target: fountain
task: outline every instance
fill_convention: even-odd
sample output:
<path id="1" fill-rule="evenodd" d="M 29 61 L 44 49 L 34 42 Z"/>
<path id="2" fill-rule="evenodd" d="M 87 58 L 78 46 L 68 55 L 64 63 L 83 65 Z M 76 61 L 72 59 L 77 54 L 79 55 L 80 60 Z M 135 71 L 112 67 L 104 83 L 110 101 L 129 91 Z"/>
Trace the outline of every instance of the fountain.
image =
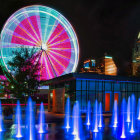
<path id="1" fill-rule="evenodd" d="M 127 108 L 127 121 L 125 122 L 129 122 L 127 123 L 131 122 L 130 117 L 130 96 L 128 97 Z"/>
<path id="2" fill-rule="evenodd" d="M 106 117 L 105 120 L 105 129 L 104 133 L 100 128 L 103 127 L 102 103 L 100 101 L 99 105 L 97 100 L 95 100 L 93 112 L 93 123 L 92 121 L 90 117 L 91 117 L 91 110 L 90 105 L 91 107 L 90 101 L 88 102 L 86 120 L 87 118 L 86 123 L 91 129 L 87 129 L 86 130 L 87 126 L 85 126 L 85 131 L 81 131 L 82 129 L 80 110 L 80 106 L 78 100 L 75 104 L 73 108 L 73 123 L 71 126 L 70 115 L 70 100 L 68 97 L 66 104 L 66 116 L 65 114 L 66 123 L 65 128 L 70 128 L 66 136 L 65 134 L 67 133 L 61 134 L 64 132 L 60 126 L 59 128 L 56 122 L 49 124 L 49 128 L 52 132 L 53 133 L 43 134 L 46 132 L 45 115 L 43 103 L 41 103 L 40 107 L 40 111 L 39 115 L 38 120 L 37 130 L 35 128 L 35 119 L 32 99 L 30 98 L 29 97 L 28 102 L 26 108 L 26 114 L 25 129 L 23 128 L 23 124 L 21 110 L 20 102 L 18 100 L 17 103 L 15 117 L 15 125 L 8 124 L 8 126 L 12 126 L 7 129 L 6 133 L 0 132 L 0 140 L 3 139 L 13 139 L 13 137 L 16 137 L 16 139 L 20 139 L 33 140 L 38 139 L 42 140 L 47 139 L 69 139 L 79 140 L 82 139 L 98 139 L 96 140 L 103 139 L 140 139 L 140 121 L 135 122 L 137 121 L 135 120 L 139 118 L 140 112 L 140 97 L 138 100 L 137 112 L 137 116 L 135 119 L 136 108 L 135 104 L 136 105 L 135 97 L 133 94 L 132 96 L 128 98 L 128 100 L 127 105 L 125 99 L 123 99 L 121 104 L 120 113 L 119 113 L 118 109 L 118 105 L 116 99 L 114 102 L 112 118 L 111 123 L 111 128 L 109 127 L 108 127 L 110 119 L 110 117 Z M 1 101 L 0 104 L 0 130 L 3 131 L 2 110 Z M 130 118 L 131 122 L 129 123 L 126 122 L 128 117 L 129 112 L 130 114 Z M 6 136 L 10 134 L 10 138 Z M 111 130 L 112 128 L 112 133 L 111 134 Z M 38 134 L 35 132 L 38 131 Z M 25 132 L 25 136 L 24 134 L 23 132 Z M 57 133 L 61 133 L 60 135 Z M 127 108 L 130 107 L 130 109 Z"/>
<path id="3" fill-rule="evenodd" d="M 126 138 L 125 129 L 125 114 L 126 110 L 125 112 L 126 104 L 126 102 L 124 98 L 123 98 L 122 102 L 121 111 L 121 122 L 122 120 L 121 125 L 122 129 L 121 130 L 121 134 L 120 138 Z"/>
<path id="4" fill-rule="evenodd" d="M 102 109 L 102 103 L 100 101 L 99 106 L 99 123 L 98 127 L 101 128 L 102 128 L 103 122 Z"/>
<path id="5" fill-rule="evenodd" d="M 112 120 L 113 127 L 117 127 L 118 121 L 118 109 L 117 100 L 115 100 L 114 103 L 113 111 Z"/>
<path id="6" fill-rule="evenodd" d="M 66 101 L 65 114 L 65 127 L 67 130 L 68 131 L 70 127 L 70 101 L 69 96 Z"/>
<path id="7" fill-rule="evenodd" d="M 89 126 L 91 122 L 90 123 L 91 117 L 91 108 L 90 101 L 88 101 L 87 111 L 86 118 L 86 125 L 88 125 Z"/>
<path id="8" fill-rule="evenodd" d="M 35 119 L 33 107 L 32 99 L 30 98 L 29 97 L 26 109 L 26 140 L 35 140 Z"/>
<path id="9" fill-rule="evenodd" d="M 45 133 L 46 132 L 45 125 L 46 127 L 45 122 L 45 114 L 43 102 L 42 101 L 40 107 L 39 120 L 39 126 L 38 124 L 39 128 L 38 133 Z"/>
<path id="10" fill-rule="evenodd" d="M 135 131 L 135 97 L 133 93 L 131 96 L 131 126 L 130 133 L 134 133 Z"/>
<path id="11" fill-rule="evenodd" d="M 138 99 L 137 112 L 137 118 L 140 122 L 140 98 Z"/>
<path id="12" fill-rule="evenodd" d="M 96 100 L 94 105 L 93 116 L 93 132 L 98 132 L 98 101 Z"/>
<path id="13" fill-rule="evenodd" d="M 71 133 L 75 136 L 74 139 L 76 140 L 80 140 L 81 128 L 82 127 L 81 122 L 80 113 L 79 106 L 79 102 L 77 101 L 74 106 L 73 109 L 73 133 Z"/>
<path id="14" fill-rule="evenodd" d="M 19 138 L 23 137 L 22 132 L 21 125 L 22 127 L 22 121 L 21 112 L 20 101 L 17 101 L 16 113 L 15 117 L 16 131 L 16 136 L 14 137 Z"/>
<path id="15" fill-rule="evenodd" d="M 3 120 L 2 111 L 1 100 L 0 103 L 0 132 L 4 131 L 3 124 Z"/>

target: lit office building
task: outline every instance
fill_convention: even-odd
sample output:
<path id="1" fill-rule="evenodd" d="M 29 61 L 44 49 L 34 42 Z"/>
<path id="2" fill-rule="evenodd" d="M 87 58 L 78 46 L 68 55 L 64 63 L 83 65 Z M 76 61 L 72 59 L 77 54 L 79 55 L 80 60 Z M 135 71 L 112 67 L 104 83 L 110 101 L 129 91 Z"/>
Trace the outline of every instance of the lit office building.
<path id="1" fill-rule="evenodd" d="M 117 68 L 112 58 L 113 57 L 105 56 L 104 60 L 105 66 L 105 75 L 117 75 Z"/>
<path id="2" fill-rule="evenodd" d="M 111 75 L 117 75 L 117 68 L 112 57 L 108 56 L 105 56 L 99 59 L 97 59 L 96 68 L 98 74 Z"/>
<path id="3" fill-rule="evenodd" d="M 95 59 L 88 59 L 84 61 L 83 64 L 83 69 L 82 67 L 81 72 L 96 72 L 96 64 Z"/>
<path id="4" fill-rule="evenodd" d="M 112 57 L 108 56 L 105 56 L 101 58 L 94 60 L 96 59 L 91 59 L 85 60 L 83 64 L 83 68 L 81 70 L 82 73 L 86 72 L 90 72 L 99 74 L 110 75 L 117 75 L 117 68 L 114 62 Z"/>

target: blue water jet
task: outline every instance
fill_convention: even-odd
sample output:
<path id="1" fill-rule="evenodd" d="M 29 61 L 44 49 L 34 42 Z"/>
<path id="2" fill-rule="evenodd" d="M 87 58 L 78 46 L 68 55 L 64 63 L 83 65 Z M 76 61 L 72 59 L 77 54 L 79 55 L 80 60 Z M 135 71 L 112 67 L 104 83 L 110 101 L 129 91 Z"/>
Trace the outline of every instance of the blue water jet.
<path id="1" fill-rule="evenodd" d="M 38 133 L 45 133 L 46 131 L 45 117 L 45 114 L 43 102 L 41 102 L 40 109 L 39 118 L 39 122 L 38 127 L 39 125 Z"/>
<path id="2" fill-rule="evenodd" d="M 126 109 L 125 111 L 126 106 L 126 102 L 124 98 L 123 98 L 122 102 L 121 111 L 121 128 L 122 126 L 121 130 L 121 134 L 120 138 L 126 138 L 126 133 L 125 126 L 125 122 L 126 116 L 125 115 Z"/>
<path id="3" fill-rule="evenodd" d="M 127 108 L 127 121 L 125 122 L 131 122 L 130 115 L 130 96 L 128 97 Z"/>
<path id="4" fill-rule="evenodd" d="M 98 101 L 96 99 L 95 101 L 93 113 L 93 132 L 98 132 Z"/>
<path id="5" fill-rule="evenodd" d="M 135 106 L 136 108 L 135 103 L 135 97 L 133 93 L 131 96 L 131 127 L 129 132 L 132 133 L 136 132 L 135 131 Z"/>
<path id="6" fill-rule="evenodd" d="M 66 130 L 67 128 L 67 132 L 70 128 L 70 101 L 69 96 L 66 101 L 65 112 L 65 125 L 64 123 Z"/>
<path id="7" fill-rule="evenodd" d="M 140 122 L 140 98 L 138 99 L 137 112 L 137 118 Z"/>
<path id="8" fill-rule="evenodd" d="M 103 120 L 102 109 L 102 103 L 100 101 L 99 106 L 99 122 L 98 127 L 101 128 L 102 128 L 103 124 Z"/>
<path id="9" fill-rule="evenodd" d="M 0 132 L 4 131 L 3 120 L 2 111 L 1 100 L 0 102 Z"/>
<path id="10" fill-rule="evenodd" d="M 23 137 L 22 132 L 22 127 L 21 129 L 22 125 L 22 121 L 21 112 L 20 101 L 17 101 L 17 104 L 15 117 L 16 131 L 16 135 L 15 136 L 16 138 L 20 138 Z"/>
<path id="11" fill-rule="evenodd" d="M 91 122 L 91 108 L 90 101 L 88 101 L 87 111 L 86 116 L 86 125 L 90 126 L 89 125 L 91 124 L 90 120 Z"/>
<path id="12" fill-rule="evenodd" d="M 35 121 L 34 110 L 32 100 L 33 99 L 29 98 L 28 101 L 26 109 L 26 140 L 35 140 Z"/>
<path id="13" fill-rule="evenodd" d="M 112 120 L 112 126 L 116 128 L 118 123 L 118 109 L 117 100 L 115 100 L 114 103 L 113 111 Z"/>
<path id="14" fill-rule="evenodd" d="M 74 135 L 74 140 L 80 140 L 80 138 L 82 131 L 80 130 L 82 130 L 81 126 L 82 128 L 81 122 L 81 118 L 79 106 L 79 102 L 77 100 L 73 108 L 73 130 L 72 134 Z"/>

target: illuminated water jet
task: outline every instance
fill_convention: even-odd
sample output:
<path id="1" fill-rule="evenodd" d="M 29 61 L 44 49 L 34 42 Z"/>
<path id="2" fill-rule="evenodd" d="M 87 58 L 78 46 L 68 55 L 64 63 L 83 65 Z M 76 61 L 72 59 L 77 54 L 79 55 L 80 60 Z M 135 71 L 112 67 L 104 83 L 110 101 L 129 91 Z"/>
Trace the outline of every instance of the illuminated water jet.
<path id="1" fill-rule="evenodd" d="M 140 98 L 138 99 L 137 112 L 137 119 L 140 120 Z"/>
<path id="2" fill-rule="evenodd" d="M 22 127 L 22 121 L 21 112 L 20 101 L 17 101 L 16 113 L 15 117 L 16 129 L 16 136 L 14 137 L 19 138 L 23 137 L 22 132 L 21 125 Z"/>
<path id="3" fill-rule="evenodd" d="M 74 135 L 74 139 L 77 140 L 81 139 L 80 138 L 81 128 L 82 127 L 81 123 L 81 119 L 80 116 L 81 118 L 79 107 L 79 102 L 77 101 L 74 106 L 73 109 L 73 133 L 72 134 Z"/>
<path id="4" fill-rule="evenodd" d="M 131 122 L 130 117 L 130 96 L 128 97 L 127 108 L 127 122 Z"/>
<path id="5" fill-rule="evenodd" d="M 89 125 L 91 124 L 90 120 L 91 122 L 91 108 L 90 101 L 88 101 L 87 111 L 86 118 L 86 125 L 90 126 Z"/>
<path id="6" fill-rule="evenodd" d="M 93 114 L 94 112 L 93 117 L 93 132 L 98 132 L 98 101 L 96 99 L 94 106 L 94 111 Z"/>
<path id="7" fill-rule="evenodd" d="M 35 119 L 33 105 L 32 100 L 30 97 L 28 100 L 26 111 L 26 140 L 35 140 Z"/>
<path id="8" fill-rule="evenodd" d="M 70 101 L 69 96 L 66 101 L 65 112 L 65 127 L 68 131 L 70 128 Z"/>
<path id="9" fill-rule="evenodd" d="M 98 127 L 100 127 L 101 128 L 103 124 L 103 120 L 102 111 L 102 103 L 100 101 L 99 106 L 99 123 Z"/>
<path id="10" fill-rule="evenodd" d="M 40 107 L 39 120 L 39 128 L 38 133 L 45 133 L 46 132 L 45 125 L 46 127 L 45 122 L 45 114 L 43 102 L 42 101 Z"/>
<path id="11" fill-rule="evenodd" d="M 126 103 L 124 98 L 123 98 L 121 110 L 121 112 L 122 124 L 121 123 L 122 127 L 121 134 L 120 138 L 126 138 L 125 129 L 125 113 Z"/>
<path id="12" fill-rule="evenodd" d="M 2 111 L 1 100 L 0 103 L 0 132 L 4 131 L 3 124 L 3 120 Z"/>
<path id="13" fill-rule="evenodd" d="M 135 97 L 133 93 L 131 96 L 131 126 L 130 133 L 134 133 L 135 131 Z"/>
<path id="14" fill-rule="evenodd" d="M 117 100 L 115 100 L 114 103 L 113 112 L 112 119 L 113 127 L 117 127 L 118 121 L 118 109 Z"/>

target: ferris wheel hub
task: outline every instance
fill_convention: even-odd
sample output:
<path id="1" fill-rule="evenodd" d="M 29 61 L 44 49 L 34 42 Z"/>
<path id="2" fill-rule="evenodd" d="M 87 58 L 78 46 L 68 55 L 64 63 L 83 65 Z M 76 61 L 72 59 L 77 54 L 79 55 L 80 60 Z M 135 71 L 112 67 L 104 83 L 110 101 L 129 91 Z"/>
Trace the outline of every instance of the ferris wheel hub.
<path id="1" fill-rule="evenodd" d="M 47 45 L 44 43 L 42 43 L 42 50 L 46 50 L 45 51 L 47 50 Z"/>

